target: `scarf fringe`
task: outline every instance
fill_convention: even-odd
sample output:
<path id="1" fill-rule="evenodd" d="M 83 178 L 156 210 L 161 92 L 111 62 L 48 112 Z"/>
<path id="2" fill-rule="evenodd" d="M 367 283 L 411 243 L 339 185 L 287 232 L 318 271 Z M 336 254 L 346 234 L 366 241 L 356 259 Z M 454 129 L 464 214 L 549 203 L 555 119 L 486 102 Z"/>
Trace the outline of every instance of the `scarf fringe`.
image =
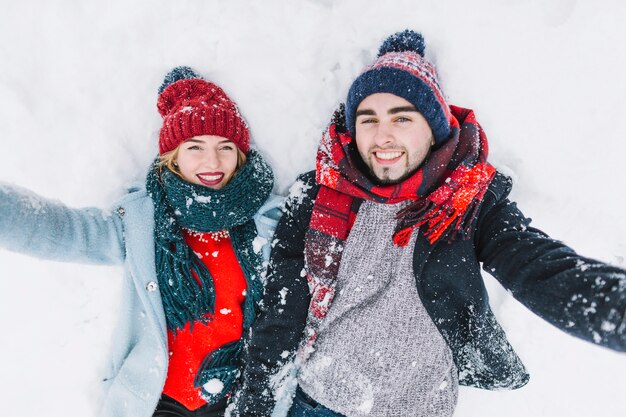
<path id="1" fill-rule="evenodd" d="M 165 276 L 169 277 L 167 282 L 162 282 L 160 288 L 163 306 L 169 328 L 176 333 L 180 331 L 189 323 L 192 331 L 194 321 L 205 323 L 209 322 L 214 313 L 215 299 L 215 290 L 212 276 L 206 267 L 184 242 L 170 243 L 176 247 L 173 251 L 166 247 L 157 252 L 157 267 L 159 272 Z M 187 251 L 192 253 L 183 256 L 177 255 L 177 252 Z"/>
<path id="2" fill-rule="evenodd" d="M 201 389 L 204 398 L 210 403 L 215 403 L 226 396 L 232 393 L 235 383 L 239 376 L 239 359 L 243 346 L 242 340 L 237 340 L 224 345 L 207 355 L 204 359 L 194 380 L 194 386 Z M 219 380 L 223 385 L 222 389 L 218 392 L 209 391 L 203 386 L 212 380 Z"/>
<path id="3" fill-rule="evenodd" d="M 261 300 L 263 295 L 263 283 L 261 279 L 264 271 L 264 268 L 259 254 L 250 253 L 250 245 L 245 242 L 252 242 L 256 235 L 256 229 L 254 225 L 236 227 L 236 231 L 242 230 L 231 235 L 231 241 L 243 272 L 246 279 L 246 297 L 244 298 L 243 313 L 243 328 L 248 329 L 255 320 L 257 312 L 257 307 Z"/>
<path id="4" fill-rule="evenodd" d="M 488 187 L 496 172 L 495 168 L 489 164 L 483 163 L 477 163 L 473 168 L 461 166 L 454 170 L 448 179 L 428 197 L 419 200 L 398 212 L 396 217 L 399 221 L 393 239 L 394 243 L 398 246 L 407 246 L 412 233 L 416 228 L 427 225 L 425 233 L 431 245 L 444 236 L 451 240 L 456 235 L 463 237 L 468 235 L 473 221 L 476 217 L 480 203 Z"/>

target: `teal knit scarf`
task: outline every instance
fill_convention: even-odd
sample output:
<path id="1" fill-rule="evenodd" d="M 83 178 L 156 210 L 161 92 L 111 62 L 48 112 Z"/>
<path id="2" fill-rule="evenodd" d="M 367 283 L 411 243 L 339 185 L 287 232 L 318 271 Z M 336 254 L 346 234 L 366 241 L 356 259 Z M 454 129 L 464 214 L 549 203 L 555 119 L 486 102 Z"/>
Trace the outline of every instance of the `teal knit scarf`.
<path id="1" fill-rule="evenodd" d="M 240 167 L 229 183 L 219 190 L 191 183 L 182 179 L 167 168 L 159 168 L 157 159 L 152 166 L 147 177 L 146 186 L 154 204 L 155 214 L 155 252 L 157 276 L 168 329 L 176 333 L 188 323 L 192 326 L 194 322 L 209 323 L 214 312 L 215 292 L 213 280 L 207 268 L 185 242 L 181 228 L 202 232 L 229 231 L 233 247 L 245 276 L 247 287 L 243 310 L 243 320 L 244 334 L 256 317 L 257 305 L 262 296 L 263 289 L 260 277 L 263 270 L 261 255 L 253 250 L 253 240 L 257 236 L 253 216 L 267 199 L 273 187 L 273 173 L 269 166 L 258 152 L 251 150 L 244 165 Z M 208 356 L 196 378 L 196 385 L 200 386 L 210 379 L 218 378 L 226 385 L 221 394 L 226 394 L 235 378 L 241 346 L 241 341 L 222 347 Z M 207 398 L 216 401 L 224 395 L 211 395 Z M 201 284 L 194 277 L 195 273 Z"/>

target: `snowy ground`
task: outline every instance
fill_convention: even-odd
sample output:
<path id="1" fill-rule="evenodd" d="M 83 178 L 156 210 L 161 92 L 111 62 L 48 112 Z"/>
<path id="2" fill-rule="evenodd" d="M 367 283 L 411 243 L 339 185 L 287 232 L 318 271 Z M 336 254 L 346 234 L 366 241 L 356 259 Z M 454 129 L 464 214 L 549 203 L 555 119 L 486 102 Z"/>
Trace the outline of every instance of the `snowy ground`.
<path id="1" fill-rule="evenodd" d="M 312 168 L 318 138 L 337 102 L 343 99 L 351 81 L 372 58 L 384 36 L 407 27 L 423 31 L 429 53 L 438 66 L 450 102 L 473 108 L 491 140 L 491 162 L 517 179 L 513 197 L 538 226 L 587 255 L 626 267 L 625 175 L 622 166 L 626 150 L 626 55 L 624 51 L 626 3 L 620 1 L 532 0 L 471 1 L 310 1 L 108 0 L 51 0 L 43 2 L 4 0 L 0 20 L 0 143 L 5 156 L 0 168 L 0 180 L 19 184 L 74 206 L 108 206 L 131 182 L 143 179 L 146 168 L 156 153 L 156 91 L 165 73 L 173 66 L 187 64 L 218 83 L 238 102 L 251 127 L 256 143 L 276 168 L 279 191 L 284 192 L 298 173 Z M 94 416 L 98 407 L 98 380 L 115 318 L 121 273 L 117 268 L 49 263 L 0 250 L 0 325 L 4 335 L 0 344 L 0 416 Z M 626 413 L 626 356 L 574 340 L 538 320 L 490 281 L 493 307 L 532 375 L 529 385 L 518 391 L 498 393 L 462 388 L 456 417 L 587 416 L 623 417 Z"/>

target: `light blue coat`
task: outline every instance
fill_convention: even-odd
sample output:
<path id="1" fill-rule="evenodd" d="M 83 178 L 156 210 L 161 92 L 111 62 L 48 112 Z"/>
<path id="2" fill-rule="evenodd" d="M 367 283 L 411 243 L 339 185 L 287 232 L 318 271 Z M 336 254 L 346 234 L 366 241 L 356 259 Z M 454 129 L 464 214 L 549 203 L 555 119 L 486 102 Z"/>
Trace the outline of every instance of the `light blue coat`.
<path id="1" fill-rule="evenodd" d="M 154 223 L 153 202 L 143 189 L 133 189 L 108 211 L 95 208 L 72 209 L 56 201 L 47 200 L 21 188 L 0 184 L 0 247 L 51 260 L 98 264 L 122 264 L 124 269 L 120 319 L 114 335 L 110 364 L 103 379 L 105 397 L 102 415 L 109 417 L 151 417 L 164 387 L 168 362 L 166 323 L 155 268 Z M 259 236 L 267 240 L 262 249 L 264 257 L 268 258 L 271 238 L 280 213 L 281 197 L 275 196 L 267 201 L 254 218 Z"/>

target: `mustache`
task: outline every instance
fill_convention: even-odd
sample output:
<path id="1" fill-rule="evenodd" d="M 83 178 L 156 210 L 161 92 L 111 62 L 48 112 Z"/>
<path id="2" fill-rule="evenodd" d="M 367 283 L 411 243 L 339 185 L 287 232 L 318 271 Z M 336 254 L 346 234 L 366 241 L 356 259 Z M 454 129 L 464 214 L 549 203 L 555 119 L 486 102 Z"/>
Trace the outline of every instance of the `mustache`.
<path id="1" fill-rule="evenodd" d="M 368 148 L 368 154 L 371 154 L 375 152 L 382 151 L 391 151 L 402 152 L 407 153 L 406 148 L 403 146 L 397 147 L 399 146 L 391 145 L 393 146 L 383 147 L 376 146 Z"/>

